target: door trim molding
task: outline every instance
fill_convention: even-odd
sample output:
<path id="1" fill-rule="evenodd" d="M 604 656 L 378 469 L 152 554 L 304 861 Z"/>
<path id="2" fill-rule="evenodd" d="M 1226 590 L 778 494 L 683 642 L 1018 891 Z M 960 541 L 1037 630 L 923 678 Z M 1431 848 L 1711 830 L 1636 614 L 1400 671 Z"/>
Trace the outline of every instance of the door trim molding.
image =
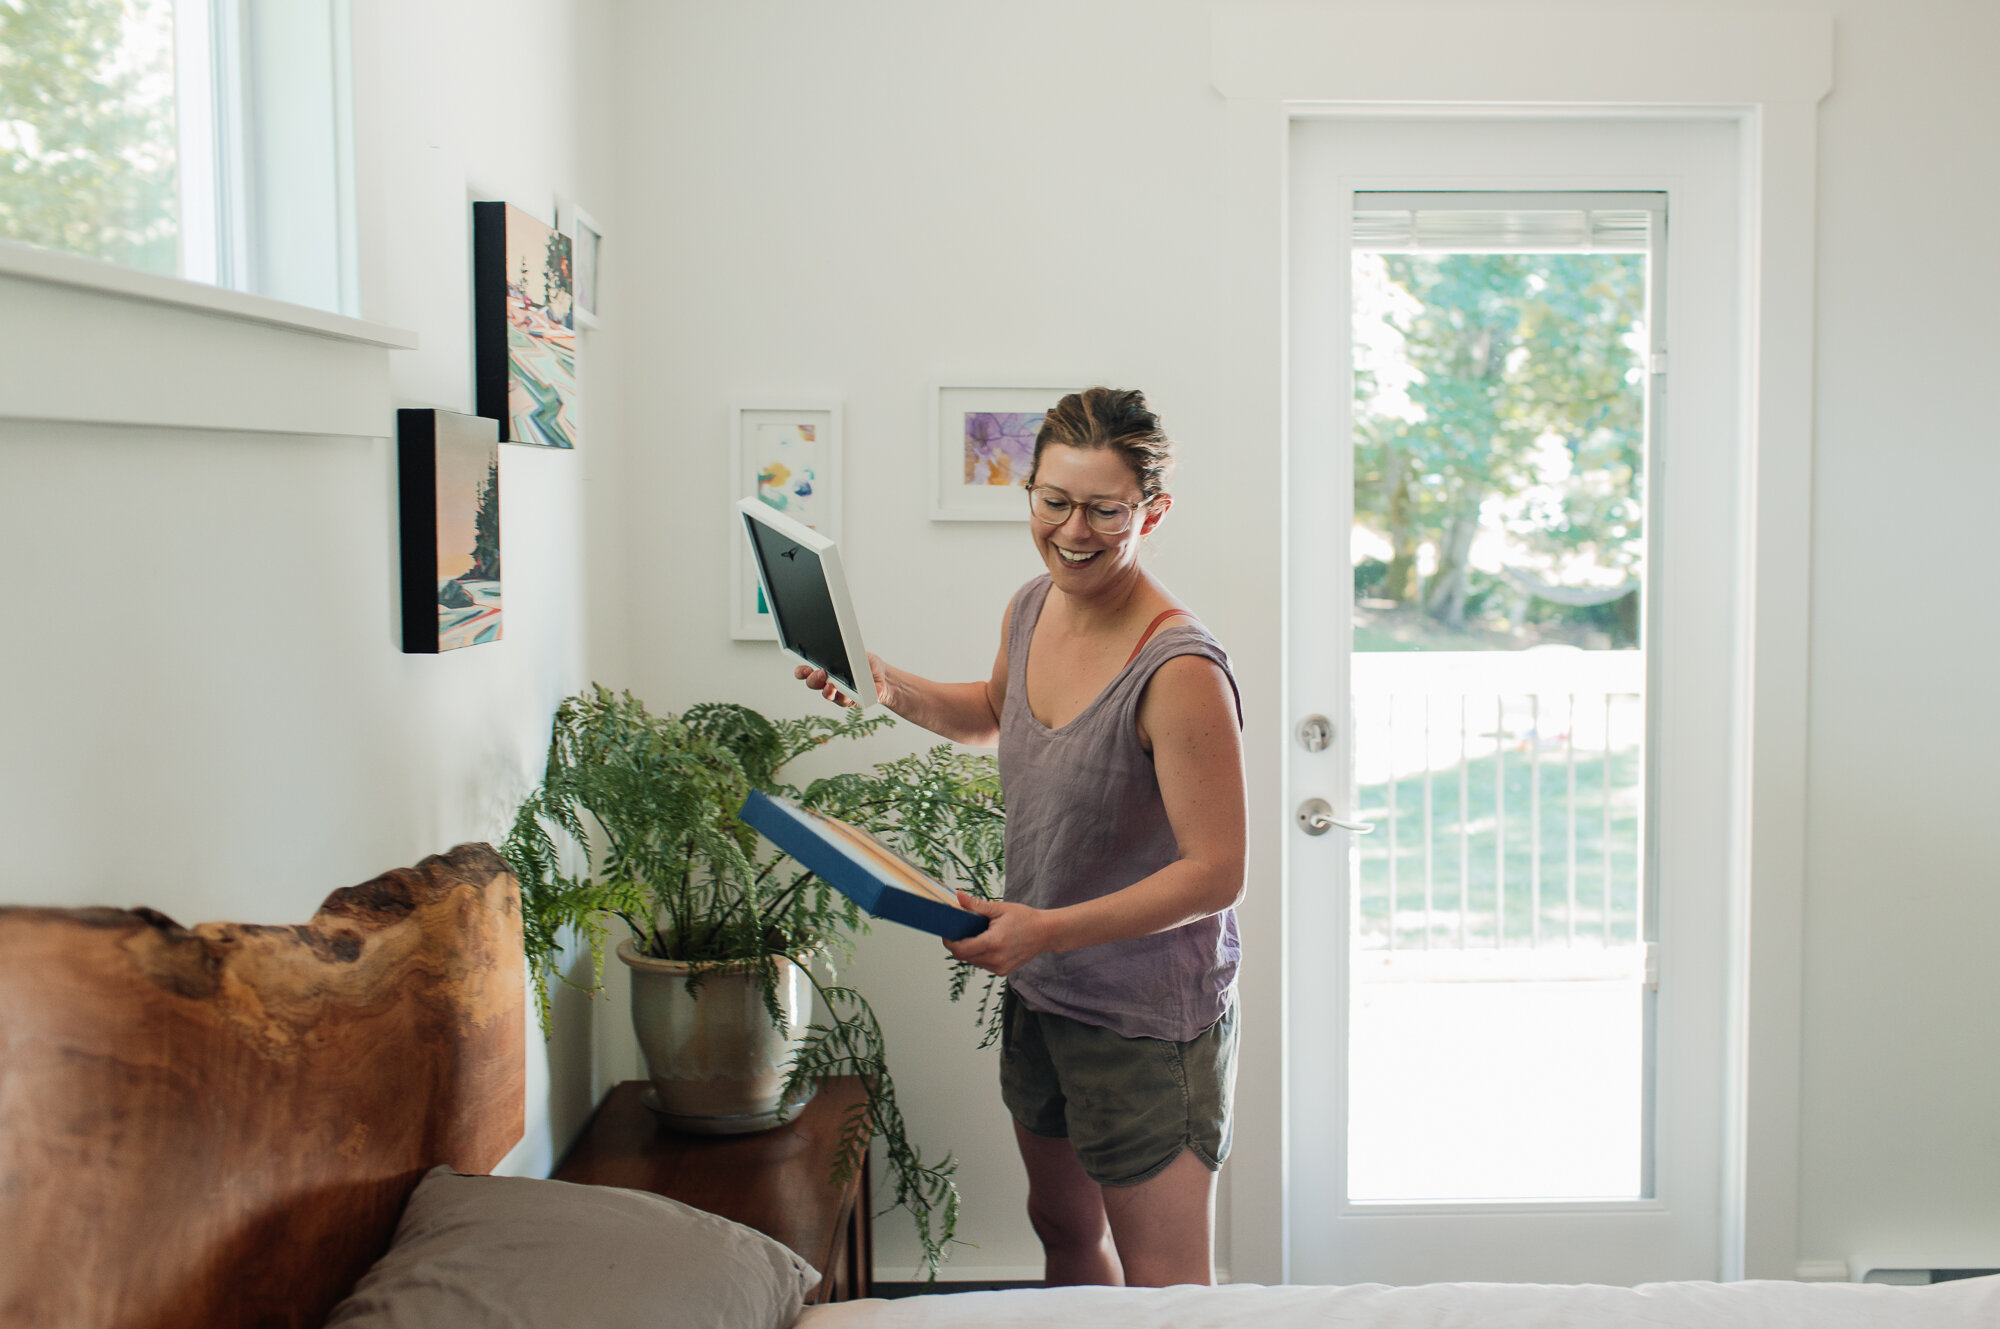
<path id="1" fill-rule="evenodd" d="M 1282 490 L 1287 444 L 1287 141 L 1292 120 L 1319 116 L 1588 117 L 1728 118 L 1740 122 L 1743 146 L 1744 489 L 1742 547 L 1754 551 L 1740 573 L 1743 635 L 1735 720 L 1745 734 L 1737 786 L 1745 791 L 1733 859 L 1722 1277 L 1791 1278 L 1797 1262 L 1802 941 L 1807 753 L 1817 104 L 1832 88 L 1832 19 L 1816 14 L 1376 7 L 1274 5 L 1218 12 L 1211 23 L 1211 80 L 1226 102 L 1227 194 L 1225 218 L 1228 416 L 1241 425 L 1247 457 Z M 1287 979 L 1280 964 L 1243 982 L 1245 1007 L 1262 1012 L 1248 1025 L 1280 1031 L 1243 1040 L 1237 1157 L 1228 1196 L 1230 1262 L 1237 1277 L 1282 1283 L 1290 1272 L 1288 1149 L 1289 1118 L 1283 1036 Z M 1241 910 L 1245 953 L 1285 956 L 1285 905 Z M 1250 759 L 1285 788 L 1285 736 L 1282 724 L 1248 737 Z M 1258 823 L 1282 868 L 1290 868 L 1284 817 Z M 1420 51 L 1423 62 L 1383 59 L 1382 52 Z"/>

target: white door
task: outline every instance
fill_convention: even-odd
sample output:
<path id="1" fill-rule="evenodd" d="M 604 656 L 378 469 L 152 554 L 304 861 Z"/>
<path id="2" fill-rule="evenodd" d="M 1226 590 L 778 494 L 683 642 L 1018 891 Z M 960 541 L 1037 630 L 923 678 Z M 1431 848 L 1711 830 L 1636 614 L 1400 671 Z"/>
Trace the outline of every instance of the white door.
<path id="1" fill-rule="evenodd" d="M 1725 892 L 1740 789 L 1729 606 L 1743 500 L 1737 351 L 1737 129 L 1720 121 L 1330 118 L 1294 122 L 1290 168 L 1289 488 L 1290 798 L 1303 809 L 1288 852 L 1289 1278 L 1303 1282 L 1484 1280 L 1634 1282 L 1717 1276 L 1721 1267 L 1728 932 Z M 1527 399 L 1502 399 L 1479 384 L 1540 374 Z M 1308 814 L 1376 825 L 1363 837 Z"/>

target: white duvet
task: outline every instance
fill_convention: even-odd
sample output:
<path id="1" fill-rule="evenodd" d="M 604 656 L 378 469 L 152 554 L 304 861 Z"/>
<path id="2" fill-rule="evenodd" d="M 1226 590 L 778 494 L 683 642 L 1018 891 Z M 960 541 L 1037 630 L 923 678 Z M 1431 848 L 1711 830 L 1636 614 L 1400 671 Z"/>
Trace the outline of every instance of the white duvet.
<path id="1" fill-rule="evenodd" d="M 1630 1287 L 1479 1283 L 1393 1287 L 1370 1284 L 1339 1287 L 1235 1285 L 1157 1289 L 1070 1288 L 930 1295 L 894 1300 L 867 1300 L 810 1308 L 798 1319 L 798 1329 L 1120 1329 L 1300 1329 L 1336 1326 L 1345 1329 L 1676 1329 L 2000 1329 L 2000 1275 L 1921 1287 L 1763 1281 L 1731 1283 L 1675 1282 Z"/>

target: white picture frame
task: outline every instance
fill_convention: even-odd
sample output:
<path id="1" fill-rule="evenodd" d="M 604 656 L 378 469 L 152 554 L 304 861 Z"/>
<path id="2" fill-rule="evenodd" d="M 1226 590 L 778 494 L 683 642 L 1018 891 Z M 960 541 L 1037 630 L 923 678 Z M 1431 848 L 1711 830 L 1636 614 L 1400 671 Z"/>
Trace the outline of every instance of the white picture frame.
<path id="1" fill-rule="evenodd" d="M 1081 390 L 1076 386 L 1028 386 L 1001 383 L 967 384 L 933 385 L 931 418 L 931 519 L 939 521 L 1026 521 L 1029 514 L 1023 491 L 1039 419 L 1065 395 Z M 1006 479 L 1000 479 L 992 468 L 997 461 L 1006 464 Z M 981 424 L 989 431 L 980 442 L 972 437 Z"/>
<path id="2" fill-rule="evenodd" d="M 760 498 L 774 510 L 836 541 L 841 537 L 843 500 L 841 406 L 838 402 L 757 400 L 737 403 L 731 407 L 731 506 L 744 499 Z M 776 642 L 778 635 L 767 606 L 761 604 L 761 585 L 739 521 L 731 520 L 731 636 L 737 640 Z"/>
<path id="3" fill-rule="evenodd" d="M 745 556 L 766 595 L 775 590 L 783 627 L 773 634 L 783 652 L 813 668 L 825 669 L 831 682 L 857 706 L 864 708 L 880 703 L 853 607 L 837 542 L 825 534 L 789 518 L 756 498 L 745 498 L 736 504 L 747 546 L 754 540 L 764 552 Z"/>
<path id="4" fill-rule="evenodd" d="M 579 208 L 571 207 L 567 212 L 567 230 L 571 237 L 573 250 L 572 281 L 572 319 L 577 326 L 594 329 L 601 327 L 599 314 L 602 229 L 593 217 Z"/>

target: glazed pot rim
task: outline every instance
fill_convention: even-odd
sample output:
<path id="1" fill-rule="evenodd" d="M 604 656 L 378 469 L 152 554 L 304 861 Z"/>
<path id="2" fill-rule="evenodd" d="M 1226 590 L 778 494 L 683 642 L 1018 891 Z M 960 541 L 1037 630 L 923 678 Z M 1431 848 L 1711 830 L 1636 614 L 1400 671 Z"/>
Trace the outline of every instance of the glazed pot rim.
<path id="1" fill-rule="evenodd" d="M 663 959 L 641 954 L 630 937 L 619 939 L 615 948 L 618 958 L 633 969 L 684 975 L 696 969 L 710 975 L 747 974 L 760 967 L 777 963 L 794 964 L 789 956 L 770 952 L 761 958 L 731 961 L 703 962 Z"/>

